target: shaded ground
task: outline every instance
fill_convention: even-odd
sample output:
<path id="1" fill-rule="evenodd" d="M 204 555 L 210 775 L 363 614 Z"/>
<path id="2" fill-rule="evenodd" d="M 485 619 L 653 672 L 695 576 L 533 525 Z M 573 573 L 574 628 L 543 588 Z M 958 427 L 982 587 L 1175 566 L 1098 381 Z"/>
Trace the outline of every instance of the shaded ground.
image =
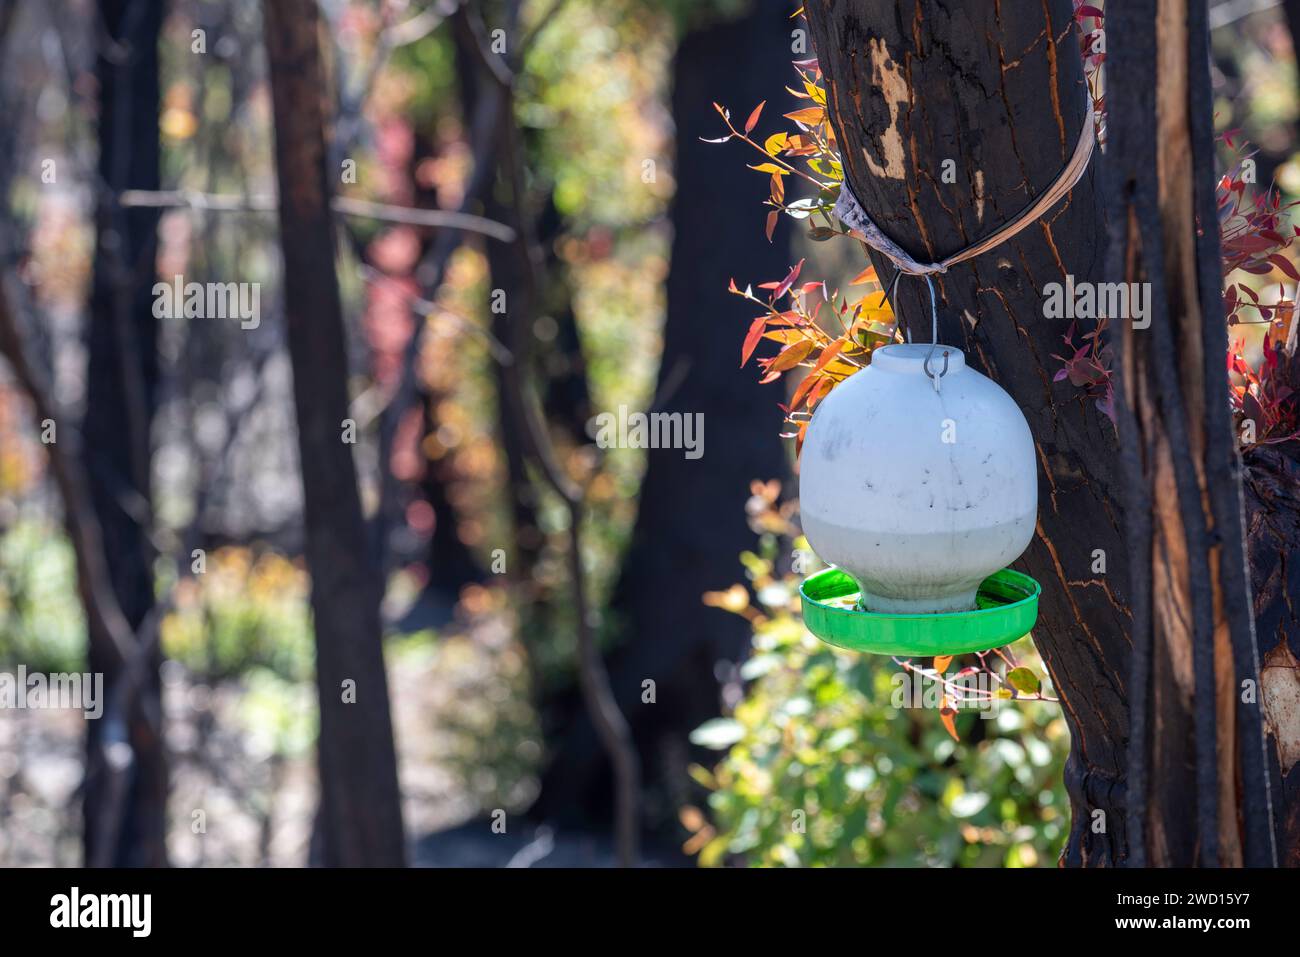
<path id="1" fill-rule="evenodd" d="M 579 867 L 614 867 L 617 863 L 616 850 L 607 836 L 557 830 L 547 825 L 506 821 L 506 833 L 493 833 L 491 818 L 481 818 L 445 831 L 428 835 L 416 842 L 412 857 L 413 865 L 421 867 L 527 867 L 550 868 Z M 692 867 L 694 862 L 671 849 L 644 848 L 641 862 L 642 867 Z"/>
<path id="2" fill-rule="evenodd" d="M 415 862 L 426 864 L 503 866 L 512 860 L 599 864 L 614 859 L 611 849 L 594 841 L 561 839 L 549 852 L 537 831 L 492 835 L 489 817 L 498 808 L 514 820 L 533 797 L 540 746 L 520 687 L 525 680 L 525 660 L 503 620 L 491 617 L 462 632 L 436 639 L 393 639 L 387 653 L 407 829 L 412 838 Z M 164 672 L 168 743 L 172 770 L 169 847 L 172 863 L 179 866 L 300 866 L 305 863 L 315 800 L 313 685 L 287 684 L 254 674 L 209 687 L 173 661 Z M 80 787 L 83 765 L 84 720 L 79 712 L 0 710 L 0 866 L 75 866 L 80 864 Z M 473 825 L 455 828 L 477 818 L 487 823 L 476 838 Z M 435 830 L 449 833 L 420 840 Z"/>

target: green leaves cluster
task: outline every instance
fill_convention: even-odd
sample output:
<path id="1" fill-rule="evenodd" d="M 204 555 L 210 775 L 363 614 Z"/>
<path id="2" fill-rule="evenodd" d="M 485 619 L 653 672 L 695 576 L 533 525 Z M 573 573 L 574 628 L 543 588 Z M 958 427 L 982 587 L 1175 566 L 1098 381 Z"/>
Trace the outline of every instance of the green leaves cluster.
<path id="1" fill-rule="evenodd" d="M 754 627 L 753 652 L 741 673 L 750 684 L 731 716 L 704 724 L 692 738 L 696 744 L 725 752 L 714 768 L 695 767 L 694 778 L 710 791 L 707 815 L 688 807 L 681 818 L 696 834 L 687 845 L 705 866 L 738 863 L 761 866 L 1053 866 L 1068 830 L 1069 809 L 1061 778 L 1070 739 L 1057 705 L 1009 702 L 987 721 L 973 711 L 959 711 L 955 718 L 961 741 L 949 737 L 936 710 L 901 710 L 892 706 L 899 668 L 888 658 L 842 653 L 810 636 L 799 617 L 798 578 L 775 573 L 778 537 L 767 534 L 764 554 L 744 556 L 757 605 L 730 591 L 712 596 L 708 603 L 746 615 Z M 1032 667 L 1018 668 L 1006 677 L 1026 692 L 1039 663 L 1027 638 L 1014 651 Z"/>

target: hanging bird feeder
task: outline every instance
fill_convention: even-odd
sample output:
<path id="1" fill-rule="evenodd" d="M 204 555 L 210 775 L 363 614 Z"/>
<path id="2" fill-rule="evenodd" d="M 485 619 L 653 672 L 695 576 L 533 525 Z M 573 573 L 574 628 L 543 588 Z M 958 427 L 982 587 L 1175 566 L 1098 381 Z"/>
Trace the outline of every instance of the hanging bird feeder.
<path id="1" fill-rule="evenodd" d="M 834 216 L 899 269 L 891 286 L 904 274 L 925 277 L 929 289 L 932 329 L 931 344 L 896 344 L 875 349 L 869 366 L 836 388 L 818 406 L 805 434 L 799 491 L 804 532 L 816 553 L 836 566 L 806 579 L 801 589 L 805 624 L 827 643 L 858 651 L 904 656 L 951 655 L 998 648 L 1027 634 L 1036 620 L 1040 587 L 1032 578 L 1004 567 L 1022 555 L 1036 528 L 1037 480 L 1033 438 L 1018 405 L 996 383 L 966 366 L 963 352 L 937 342 L 937 302 L 932 278 L 1014 237 L 1063 198 L 1087 169 L 1095 140 L 1094 118 L 1088 110 L 1072 157 L 1050 186 L 1008 222 L 984 238 L 936 263 L 919 263 L 877 227 L 844 181 L 835 205 Z"/>
<path id="2" fill-rule="evenodd" d="M 818 407 L 808 427 L 802 453 L 800 491 L 803 530 L 815 552 L 834 567 L 810 576 L 801 587 L 805 625 L 829 644 L 857 651 L 904 656 L 950 655 L 986 650 L 1008 644 L 1029 632 L 1036 619 L 1040 586 L 1030 577 L 1004 567 L 1023 553 L 1036 528 L 1037 484 L 1034 443 L 1020 407 L 996 383 L 967 366 L 962 351 L 938 344 L 895 344 L 876 349 L 869 366 L 836 388 Z"/>

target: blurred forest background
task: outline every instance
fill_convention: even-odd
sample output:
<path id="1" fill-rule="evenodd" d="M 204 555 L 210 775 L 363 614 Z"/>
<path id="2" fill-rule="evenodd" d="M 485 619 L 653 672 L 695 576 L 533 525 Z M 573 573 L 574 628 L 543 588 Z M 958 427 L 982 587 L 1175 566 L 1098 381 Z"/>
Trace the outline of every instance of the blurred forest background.
<path id="1" fill-rule="evenodd" d="M 852 244 L 814 243 L 784 222 L 764 237 L 765 178 L 743 170 L 748 157 L 700 140 L 721 135 L 714 100 L 742 115 L 763 99 L 784 113 L 800 49 L 795 3 L 756 0 L 321 0 L 316 24 L 299 3 L 244 0 L 0 0 L 0 261 L 7 360 L 0 360 L 0 669 L 103 673 L 121 708 L 89 723 L 76 711 L 0 710 L 0 864 L 300 865 L 308 862 L 516 865 L 615 864 L 632 815 L 642 864 L 1053 865 L 1069 822 L 1061 778 L 1068 733 L 1053 703 L 1003 708 L 992 721 L 963 714 L 956 742 L 932 711 L 893 708 L 893 662 L 837 653 L 809 637 L 798 618 L 793 453 L 781 432 L 780 391 L 738 364 L 748 311 L 726 284 L 777 278 L 802 257 L 846 282 L 863 268 Z M 1300 101 L 1287 4 L 1232 0 L 1213 5 L 1217 125 L 1255 143 L 1260 181 L 1300 199 Z M 596 447 L 592 417 L 620 408 L 704 414 L 704 453 Z M 260 283 L 259 321 L 155 318 L 153 284 L 181 275 L 189 282 Z M 335 235 L 275 205 L 312 165 L 291 166 L 322 109 Z M 107 606 L 78 596 L 95 575 L 82 552 L 87 527 L 99 534 Z M 332 354 L 329 339 L 331 272 L 336 272 L 344 353 Z M 356 705 L 321 708 L 343 678 L 356 680 Z M 120 609 L 133 653 L 119 656 L 121 628 L 85 607 Z M 373 630 L 385 669 L 368 675 L 365 641 Z M 321 81 L 303 71 L 302 50 L 317 41 Z M 1261 298 L 1279 298 L 1278 277 L 1252 277 Z M 396 790 L 388 786 L 384 741 L 395 742 Z M 344 459 L 320 457 L 323 422 Z M 309 556 L 327 558 L 313 601 Z M 42 441 L 43 419 L 57 423 L 57 442 Z"/>

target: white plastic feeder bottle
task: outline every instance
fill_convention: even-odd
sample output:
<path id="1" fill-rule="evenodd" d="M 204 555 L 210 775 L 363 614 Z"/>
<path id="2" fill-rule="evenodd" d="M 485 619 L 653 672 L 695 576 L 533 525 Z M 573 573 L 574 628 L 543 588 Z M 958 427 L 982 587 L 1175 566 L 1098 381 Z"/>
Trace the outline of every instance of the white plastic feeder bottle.
<path id="1" fill-rule="evenodd" d="M 894 344 L 875 349 L 869 366 L 837 387 L 818 407 L 810 423 L 802 451 L 800 493 L 803 530 L 819 557 L 849 573 L 861 588 L 862 607 L 871 612 L 928 614 L 975 609 L 979 583 L 1020 556 L 1032 538 L 1036 525 L 1037 483 L 1034 445 L 1027 422 L 1016 403 L 995 382 L 966 366 L 964 354 L 951 346 L 924 344 Z"/>

